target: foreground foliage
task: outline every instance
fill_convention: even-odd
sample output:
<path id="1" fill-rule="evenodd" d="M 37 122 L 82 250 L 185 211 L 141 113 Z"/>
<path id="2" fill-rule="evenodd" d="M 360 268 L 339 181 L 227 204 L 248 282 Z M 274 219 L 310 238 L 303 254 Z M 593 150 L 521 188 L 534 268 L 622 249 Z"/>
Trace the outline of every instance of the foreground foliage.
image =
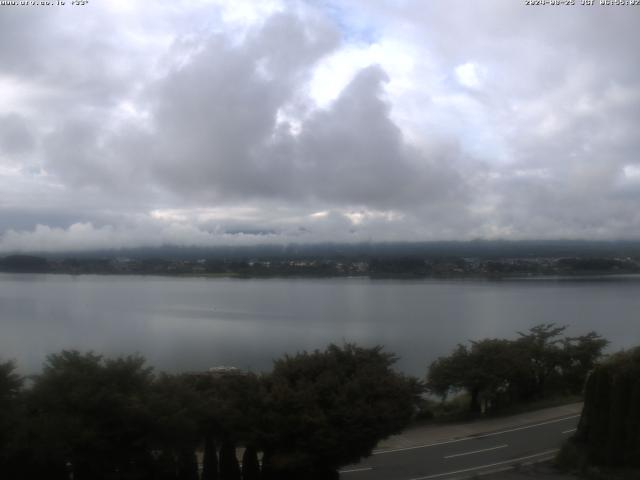
<path id="1" fill-rule="evenodd" d="M 381 348 L 365 349 L 350 345 L 342 348 L 332 345 L 325 352 L 303 353 L 276 361 L 271 375 L 265 383 L 268 401 L 264 432 L 269 432 L 264 441 L 267 467 L 287 474 L 286 478 L 330 478 L 330 473 L 343 465 L 355 462 L 370 454 L 379 440 L 402 430 L 410 421 L 422 390 L 417 381 L 394 373 L 390 367 L 396 360 L 393 355 L 382 352 Z"/>
<path id="2" fill-rule="evenodd" d="M 48 357 L 41 374 L 36 376 L 27 389 L 12 363 L 0 363 L 0 478 L 10 480 L 47 479 L 104 480 L 205 480 L 231 480 L 307 478 L 336 478 L 339 467 L 368 455 L 379 440 L 402 429 L 412 419 L 421 390 L 420 383 L 393 371 L 394 356 L 377 348 L 362 348 L 349 344 L 342 347 L 331 345 L 325 350 L 288 356 L 276 361 L 272 373 L 260 376 L 239 372 L 224 374 L 206 372 L 180 375 L 155 374 L 142 357 L 133 356 L 110 359 L 95 354 L 66 351 Z M 236 447 L 245 447 L 241 469 L 237 458 Z M 200 472 L 196 451 L 203 457 Z"/>
<path id="3" fill-rule="evenodd" d="M 589 462 L 600 465 L 640 467 L 640 347 L 617 354 L 595 370 L 587 383 L 585 395 L 585 405 L 576 436 L 575 441 L 585 446 Z"/>
<path id="4" fill-rule="evenodd" d="M 576 434 L 564 444 L 556 459 L 557 465 L 564 470 L 573 471 L 590 480 L 635 480 L 640 478 L 640 347 L 614 355 L 595 369 L 588 379 L 585 392 L 585 403 Z"/>

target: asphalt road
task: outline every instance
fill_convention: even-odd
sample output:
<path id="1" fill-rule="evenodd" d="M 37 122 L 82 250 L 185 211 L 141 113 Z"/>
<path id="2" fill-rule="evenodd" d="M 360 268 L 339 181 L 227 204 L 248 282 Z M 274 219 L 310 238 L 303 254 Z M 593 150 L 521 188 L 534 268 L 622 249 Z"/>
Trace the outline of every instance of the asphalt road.
<path id="1" fill-rule="evenodd" d="M 508 468 L 518 464 L 545 460 L 553 457 L 559 447 L 575 430 L 579 419 L 579 414 L 567 417 L 545 421 L 537 424 L 517 426 L 504 430 L 444 442 L 377 452 L 360 463 L 343 469 L 340 478 L 344 480 L 450 480 Z"/>

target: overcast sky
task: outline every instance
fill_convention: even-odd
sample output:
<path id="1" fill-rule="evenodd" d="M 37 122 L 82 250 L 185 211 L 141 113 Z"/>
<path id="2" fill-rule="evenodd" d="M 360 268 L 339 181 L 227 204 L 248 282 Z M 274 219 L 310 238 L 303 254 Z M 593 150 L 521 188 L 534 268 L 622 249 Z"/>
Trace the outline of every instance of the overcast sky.
<path id="1" fill-rule="evenodd" d="M 293 242 L 463 239 L 639 239 L 640 235 L 640 65 L 638 58 L 639 6 L 537 6 L 526 6 L 520 0 L 378 0 L 274 1 L 240 0 L 92 0 L 85 6 L 0 6 L 0 251 L 114 248 L 171 244 L 196 246 Z"/>

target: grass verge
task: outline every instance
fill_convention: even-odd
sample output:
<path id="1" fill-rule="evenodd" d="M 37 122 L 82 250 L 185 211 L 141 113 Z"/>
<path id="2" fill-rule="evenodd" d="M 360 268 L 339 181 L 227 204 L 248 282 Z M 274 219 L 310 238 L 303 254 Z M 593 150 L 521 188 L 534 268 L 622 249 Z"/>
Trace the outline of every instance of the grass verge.
<path id="1" fill-rule="evenodd" d="M 480 414 L 476 414 L 469 412 L 469 395 L 463 394 L 444 402 L 440 402 L 428 399 L 425 399 L 415 419 L 415 424 L 419 425 L 449 423 L 510 416 L 528 412 L 538 410 L 566 405 L 583 401 L 583 397 L 574 395 L 553 397 L 545 399 L 524 403 L 511 405 L 493 410 Z"/>

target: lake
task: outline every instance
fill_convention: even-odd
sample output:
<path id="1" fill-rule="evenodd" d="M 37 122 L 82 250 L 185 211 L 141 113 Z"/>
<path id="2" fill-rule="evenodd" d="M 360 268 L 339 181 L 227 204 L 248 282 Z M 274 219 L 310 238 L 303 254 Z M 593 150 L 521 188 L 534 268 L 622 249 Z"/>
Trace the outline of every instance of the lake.
<path id="1" fill-rule="evenodd" d="M 595 330 L 611 341 L 612 350 L 640 344 L 640 277 L 593 279 L 548 279 L 495 281 L 471 280 L 373 280 L 362 278 L 310 279 L 264 279 L 188 278 L 125 276 L 0 274 L 0 359 L 16 359 L 22 373 L 38 372 L 46 355 L 69 347 L 111 355 L 141 352 L 157 369 L 171 371 L 200 370 L 219 365 L 231 365 L 255 371 L 269 370 L 272 360 L 286 353 L 321 348 L 329 343 L 356 342 L 367 347 L 379 344 L 401 356 L 397 367 L 407 373 L 423 377 L 430 362 L 466 340 L 493 337 L 514 338 L 518 332 L 540 323 L 552 322 L 569 326 L 568 333 L 573 336 Z"/>

